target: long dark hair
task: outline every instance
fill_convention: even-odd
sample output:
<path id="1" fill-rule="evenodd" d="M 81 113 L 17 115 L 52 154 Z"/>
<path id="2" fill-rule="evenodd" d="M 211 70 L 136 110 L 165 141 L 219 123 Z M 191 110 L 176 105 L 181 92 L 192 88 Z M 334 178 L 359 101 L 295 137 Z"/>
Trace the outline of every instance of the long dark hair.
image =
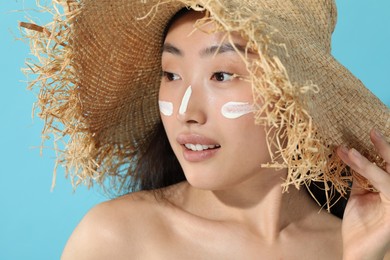
<path id="1" fill-rule="evenodd" d="M 142 190 L 153 190 L 169 186 L 170 185 L 178 183 L 185 180 L 185 176 L 181 167 L 170 145 L 163 126 L 162 122 L 159 122 L 155 127 L 154 132 L 152 133 L 149 145 L 143 154 L 139 159 L 135 170 L 138 181 L 139 189 Z"/>

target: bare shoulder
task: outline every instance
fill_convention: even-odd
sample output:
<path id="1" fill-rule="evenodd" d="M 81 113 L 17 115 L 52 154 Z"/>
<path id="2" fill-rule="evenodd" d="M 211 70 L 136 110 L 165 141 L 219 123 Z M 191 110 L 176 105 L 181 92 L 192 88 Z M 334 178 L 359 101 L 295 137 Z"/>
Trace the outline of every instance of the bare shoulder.
<path id="1" fill-rule="evenodd" d="M 64 250 L 62 257 L 63 260 L 70 259 L 128 259 L 129 255 L 135 257 L 139 253 L 145 255 L 144 246 L 152 244 L 159 234 L 163 234 L 164 225 L 161 225 L 161 218 L 156 217 L 162 209 L 161 203 L 155 197 L 153 193 L 144 191 L 126 195 L 117 199 L 102 203 L 91 209 L 85 216 L 74 231 L 69 240 Z"/>

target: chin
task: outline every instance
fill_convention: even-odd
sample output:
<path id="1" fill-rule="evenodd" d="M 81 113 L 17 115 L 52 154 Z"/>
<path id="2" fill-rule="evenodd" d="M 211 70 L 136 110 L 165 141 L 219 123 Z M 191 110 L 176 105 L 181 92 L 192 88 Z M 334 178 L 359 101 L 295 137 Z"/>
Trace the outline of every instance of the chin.
<path id="1" fill-rule="evenodd" d="M 186 179 L 189 184 L 193 187 L 197 189 L 206 190 L 214 190 L 221 186 L 221 176 L 211 176 L 214 174 L 210 174 L 203 171 L 204 172 L 198 171 L 192 171 L 188 172 L 185 172 Z"/>
<path id="2" fill-rule="evenodd" d="M 226 182 L 221 175 L 217 174 L 203 172 L 203 173 L 199 174 L 199 172 L 192 172 L 188 173 L 185 173 L 186 179 L 190 186 L 197 189 L 204 190 L 214 191 L 221 190 L 225 190 L 232 186 L 232 184 L 230 183 L 226 183 Z"/>

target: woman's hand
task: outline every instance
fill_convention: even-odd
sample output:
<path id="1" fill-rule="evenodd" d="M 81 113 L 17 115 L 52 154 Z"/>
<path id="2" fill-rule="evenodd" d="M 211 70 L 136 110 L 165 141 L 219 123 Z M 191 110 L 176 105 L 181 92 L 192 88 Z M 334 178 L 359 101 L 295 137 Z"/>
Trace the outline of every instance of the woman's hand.
<path id="1" fill-rule="evenodd" d="M 344 215 L 342 228 L 344 259 L 383 259 L 386 254 L 390 258 L 390 144 L 384 139 L 380 133 L 373 129 L 370 134 L 371 140 L 381 156 L 386 162 L 386 172 L 372 163 L 360 154 L 354 149 L 349 150 L 344 147 L 339 147 L 337 153 L 342 160 L 354 170 L 367 179 L 378 191 L 377 193 L 367 191 L 357 186 L 354 181 L 351 193 Z"/>

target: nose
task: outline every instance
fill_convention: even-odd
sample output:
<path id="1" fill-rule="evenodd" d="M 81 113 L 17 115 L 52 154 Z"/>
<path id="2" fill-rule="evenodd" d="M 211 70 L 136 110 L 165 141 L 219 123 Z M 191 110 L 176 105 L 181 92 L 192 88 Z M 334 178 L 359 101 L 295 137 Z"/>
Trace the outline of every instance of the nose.
<path id="1" fill-rule="evenodd" d="M 187 124 L 200 124 L 200 125 L 205 123 L 207 118 L 205 111 L 205 106 L 206 100 L 201 90 L 203 89 L 195 88 L 190 85 L 186 90 L 183 96 L 177 115 L 177 119 L 181 122 Z"/>

